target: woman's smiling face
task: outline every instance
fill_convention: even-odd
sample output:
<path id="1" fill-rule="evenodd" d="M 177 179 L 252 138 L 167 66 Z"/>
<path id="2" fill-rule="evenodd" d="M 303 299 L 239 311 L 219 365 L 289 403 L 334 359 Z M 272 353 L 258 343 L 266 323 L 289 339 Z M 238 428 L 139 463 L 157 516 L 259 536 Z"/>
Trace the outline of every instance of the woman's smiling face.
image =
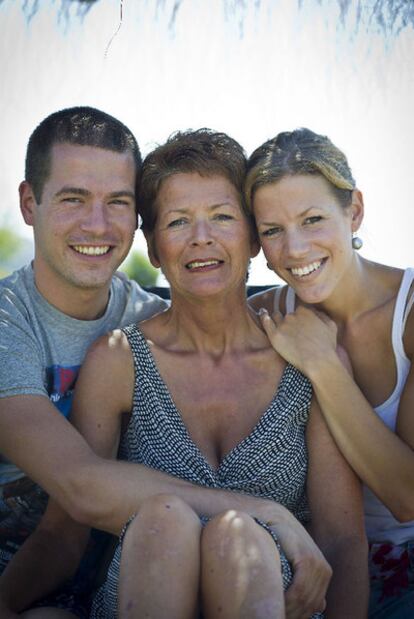
<path id="1" fill-rule="evenodd" d="M 321 303 L 329 298 L 350 267 L 354 257 L 351 241 L 353 232 L 358 229 L 362 216 L 362 202 L 359 192 L 354 192 L 352 202 L 348 208 L 341 206 L 331 190 L 328 182 L 321 175 L 299 174 L 284 177 L 278 182 L 261 186 L 256 190 L 253 200 L 253 208 L 261 244 L 269 266 L 294 289 L 300 298 L 307 303 Z"/>
<path id="2" fill-rule="evenodd" d="M 149 235 L 149 247 L 153 264 L 161 267 L 173 291 L 198 296 L 206 296 L 231 289 L 244 284 L 249 260 L 258 250 L 257 244 L 251 239 L 253 235 L 246 217 L 240 205 L 240 195 L 230 181 L 219 175 L 204 177 L 196 173 L 177 173 L 163 181 L 157 197 L 157 219 L 153 235 Z"/>

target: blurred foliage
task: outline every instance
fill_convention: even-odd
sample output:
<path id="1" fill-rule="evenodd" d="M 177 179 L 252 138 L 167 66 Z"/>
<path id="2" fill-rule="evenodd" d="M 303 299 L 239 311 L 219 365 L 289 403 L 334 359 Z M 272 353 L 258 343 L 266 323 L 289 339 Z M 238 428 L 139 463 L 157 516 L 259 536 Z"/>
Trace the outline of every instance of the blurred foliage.
<path id="1" fill-rule="evenodd" d="M 122 265 L 121 269 L 127 274 L 129 278 L 134 280 L 144 287 L 148 287 L 155 286 L 159 275 L 159 270 L 153 267 L 146 256 L 142 253 L 134 250 L 130 254 L 126 262 Z"/>
<path id="2" fill-rule="evenodd" d="M 409 27 L 414 28 L 414 0 L 295 0 L 300 10 L 311 3 L 317 3 L 321 8 L 336 1 L 339 9 L 339 20 L 343 27 L 350 25 L 358 31 L 363 25 L 366 31 L 375 30 L 386 36 L 398 35 L 402 30 Z M 68 22 L 73 15 L 83 18 L 91 9 L 94 5 L 106 0 L 52 0 L 57 9 L 58 19 L 62 18 Z M 236 19 L 239 23 L 241 36 L 243 36 L 243 26 L 244 16 L 253 2 L 255 8 L 259 11 L 265 0 L 222 0 L 224 15 Z M 149 0 L 154 3 L 156 10 L 168 11 L 170 27 L 173 27 L 182 4 L 185 0 Z M 28 21 L 34 17 L 40 8 L 41 0 L 22 0 L 22 9 Z M 120 17 L 119 29 L 122 19 L 124 0 L 118 0 Z M 273 7 L 277 10 L 278 0 L 273 0 Z M 0 0 L 0 6 L 5 1 Z"/>
<path id="3" fill-rule="evenodd" d="M 19 251 L 22 245 L 22 241 L 20 237 L 16 235 L 13 231 L 5 227 L 0 227 L 0 278 L 5 277 L 10 273 L 11 269 L 8 263 Z"/>
<path id="4" fill-rule="evenodd" d="M 21 239 L 12 231 L 8 228 L 0 227 L 0 263 L 6 262 L 8 260 L 18 252 L 21 247 Z"/>

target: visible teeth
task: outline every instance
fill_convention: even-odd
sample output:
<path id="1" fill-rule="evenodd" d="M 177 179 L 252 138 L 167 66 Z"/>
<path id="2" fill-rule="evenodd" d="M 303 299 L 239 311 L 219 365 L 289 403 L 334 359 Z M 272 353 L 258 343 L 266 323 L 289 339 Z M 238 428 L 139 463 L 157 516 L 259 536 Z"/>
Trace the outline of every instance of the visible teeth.
<path id="1" fill-rule="evenodd" d="M 79 246 L 77 245 L 72 247 L 79 253 L 87 255 L 102 255 L 108 252 L 110 248 L 109 246 Z"/>
<path id="2" fill-rule="evenodd" d="M 301 277 L 309 274 L 317 269 L 321 266 L 322 262 L 323 261 L 318 261 L 301 268 L 290 268 L 291 272 L 293 275 Z"/>
<path id="3" fill-rule="evenodd" d="M 187 265 L 187 268 L 191 269 L 219 264 L 219 260 L 211 260 L 207 261 L 196 261 L 192 262 Z"/>

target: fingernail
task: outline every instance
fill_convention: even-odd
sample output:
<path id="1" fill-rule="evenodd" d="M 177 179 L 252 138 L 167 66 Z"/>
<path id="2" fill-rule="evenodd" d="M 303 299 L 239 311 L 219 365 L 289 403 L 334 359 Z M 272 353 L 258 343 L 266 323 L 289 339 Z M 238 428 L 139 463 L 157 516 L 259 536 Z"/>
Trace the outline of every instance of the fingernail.
<path id="1" fill-rule="evenodd" d="M 267 309 L 263 307 L 262 306 L 259 310 L 259 316 L 267 316 L 269 315 Z"/>

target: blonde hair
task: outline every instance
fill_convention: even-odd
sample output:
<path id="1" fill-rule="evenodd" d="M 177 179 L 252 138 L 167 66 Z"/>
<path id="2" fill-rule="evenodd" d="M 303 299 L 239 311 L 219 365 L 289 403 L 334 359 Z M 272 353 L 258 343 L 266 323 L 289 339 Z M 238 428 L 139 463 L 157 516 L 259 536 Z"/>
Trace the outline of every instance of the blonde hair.
<path id="1" fill-rule="evenodd" d="M 255 193 L 259 187 L 276 182 L 287 176 L 303 174 L 313 174 L 323 176 L 328 182 L 333 194 L 344 208 L 350 204 L 352 197 L 352 192 L 355 188 L 355 181 L 344 153 L 331 142 L 328 137 L 317 134 L 306 128 L 300 128 L 290 132 L 282 132 L 275 137 L 267 141 L 253 152 L 248 161 L 245 188 L 245 197 L 248 207 L 252 211 L 252 203 Z"/>

